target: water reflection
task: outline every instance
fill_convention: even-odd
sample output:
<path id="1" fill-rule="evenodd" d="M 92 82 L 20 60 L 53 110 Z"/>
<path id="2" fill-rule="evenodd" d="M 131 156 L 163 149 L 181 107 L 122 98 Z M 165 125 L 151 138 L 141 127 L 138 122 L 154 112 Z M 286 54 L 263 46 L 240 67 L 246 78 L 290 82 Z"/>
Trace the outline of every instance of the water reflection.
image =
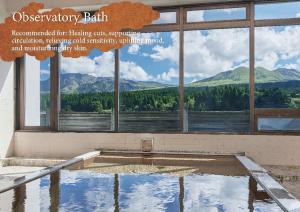
<path id="1" fill-rule="evenodd" d="M 50 207 L 49 207 L 51 212 L 57 212 L 59 211 L 60 199 L 60 186 L 59 182 L 60 176 L 60 172 L 57 172 L 50 175 L 50 186 L 49 190 L 50 196 Z"/>
<path id="2" fill-rule="evenodd" d="M 26 187 L 27 186 L 23 185 L 19 187 L 14 190 L 14 199 L 12 203 L 12 211 L 16 211 L 21 212 L 25 211 L 25 206 L 24 202 L 25 204 L 26 194 Z"/>
<path id="3" fill-rule="evenodd" d="M 70 171 L 64 170 L 31 182 L 24 186 L 15 189 L 13 193 L 10 191 L 0 195 L 0 211 L 49 211 L 53 212 L 62 211 L 110 211 L 114 212 L 125 211 L 173 211 L 171 212 L 195 211 L 281 211 L 277 205 L 269 199 L 268 195 L 259 187 L 253 179 L 248 176 L 230 176 L 206 174 L 193 174 L 181 176 L 166 174 L 149 173 L 139 174 L 132 173 L 116 174 L 106 174 L 90 171 Z M 7 206 L 8 203 L 11 207 Z"/>
<path id="4" fill-rule="evenodd" d="M 114 181 L 114 199 L 115 203 L 114 204 L 115 208 L 114 212 L 118 212 L 120 211 L 119 208 L 119 175 L 117 174 L 115 174 Z"/>
<path id="5" fill-rule="evenodd" d="M 183 177 L 179 177 L 179 188 L 180 188 L 179 192 L 180 190 L 179 195 L 180 211 L 181 212 L 185 211 L 184 210 L 184 179 Z"/>

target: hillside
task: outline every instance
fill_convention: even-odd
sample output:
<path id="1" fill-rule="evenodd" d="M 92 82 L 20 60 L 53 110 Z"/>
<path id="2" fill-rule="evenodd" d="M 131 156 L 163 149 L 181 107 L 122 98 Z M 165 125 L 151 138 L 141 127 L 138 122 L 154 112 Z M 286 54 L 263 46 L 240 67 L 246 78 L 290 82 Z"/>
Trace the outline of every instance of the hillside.
<path id="1" fill-rule="evenodd" d="M 249 84 L 249 69 L 244 67 L 240 67 L 233 70 L 222 72 L 212 77 L 197 81 L 189 84 L 190 87 L 195 87 L 216 86 L 220 85 L 239 84 Z M 272 71 L 261 67 L 255 68 L 255 83 L 263 84 L 268 83 L 276 83 L 281 82 L 296 81 L 300 80 L 300 72 L 296 70 L 292 69 L 277 69 Z"/>
<path id="2" fill-rule="evenodd" d="M 112 92 L 114 89 L 114 83 L 113 78 L 107 77 L 95 77 L 87 74 L 71 73 L 66 74 L 61 74 L 60 87 L 64 93 L 78 93 L 101 92 Z M 275 87 L 280 84 L 283 87 L 289 87 L 289 85 L 294 85 L 300 82 L 300 72 L 293 69 L 285 69 L 281 68 L 272 71 L 258 66 L 255 71 L 255 82 L 258 87 Z M 249 69 L 244 67 L 240 67 L 233 70 L 219 73 L 214 76 L 198 81 L 188 84 L 187 87 L 207 87 L 223 85 L 249 84 Z M 156 82 L 144 81 L 137 81 L 121 79 L 120 82 L 120 91 L 146 90 L 148 89 L 163 88 L 170 87 L 170 85 Z M 44 92 L 49 91 L 49 80 L 45 81 L 41 81 L 41 91 Z"/>
<path id="3" fill-rule="evenodd" d="M 64 74 L 60 75 L 60 88 L 62 92 L 67 93 L 78 93 L 101 92 L 110 92 L 114 91 L 114 82 L 113 78 L 107 77 L 95 77 L 90 75 L 84 74 L 74 73 Z M 144 90 L 146 89 L 163 88 L 168 87 L 168 85 L 160 83 L 154 82 L 135 81 L 122 79 L 120 81 L 120 91 Z M 45 81 L 41 81 L 41 91 L 44 92 L 49 91 L 49 84 L 50 86 L 49 79 Z"/>

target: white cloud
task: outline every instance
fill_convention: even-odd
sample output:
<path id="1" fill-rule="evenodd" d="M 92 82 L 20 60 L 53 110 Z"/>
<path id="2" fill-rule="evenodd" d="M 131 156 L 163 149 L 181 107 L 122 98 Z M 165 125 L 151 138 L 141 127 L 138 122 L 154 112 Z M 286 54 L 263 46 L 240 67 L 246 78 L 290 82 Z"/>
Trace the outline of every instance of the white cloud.
<path id="1" fill-rule="evenodd" d="M 137 211 L 144 211 L 151 212 L 149 211 L 162 212 L 167 211 L 169 204 L 175 203 L 178 193 L 178 178 L 173 176 L 166 176 L 162 177 L 154 175 L 151 175 L 151 177 L 156 179 L 152 181 L 148 181 L 140 180 L 141 178 L 136 177 L 132 184 L 130 185 L 129 189 L 124 192 L 122 192 L 122 187 L 120 192 L 123 193 L 122 210 L 126 212 Z"/>
<path id="2" fill-rule="evenodd" d="M 146 40 L 151 39 L 157 39 L 161 37 L 161 33 L 157 33 L 159 32 L 155 33 L 135 33 L 130 35 L 130 37 L 135 39 L 139 39 L 143 40 L 142 39 Z M 140 45 L 142 44 L 137 44 Z"/>
<path id="3" fill-rule="evenodd" d="M 113 52 L 105 52 L 99 56 L 92 59 L 88 57 L 72 58 L 62 58 L 61 68 L 64 73 L 75 73 L 88 74 L 97 77 L 113 77 L 115 68 L 114 60 L 114 56 Z M 153 80 L 153 76 L 149 75 L 142 67 L 131 61 L 120 61 L 120 65 L 121 69 L 120 74 L 122 78 L 130 80 L 140 81 L 144 81 Z"/>
<path id="4" fill-rule="evenodd" d="M 229 176 L 207 175 L 194 175 L 192 176 L 187 176 L 184 178 L 185 184 L 185 195 L 184 200 L 185 210 L 190 211 L 218 211 L 219 206 L 221 205 L 224 211 L 235 211 L 239 210 L 248 209 L 248 177 L 235 177 Z"/>
<path id="5" fill-rule="evenodd" d="M 160 18 L 157 20 L 152 23 L 154 24 L 159 24 L 172 23 L 176 23 L 176 12 L 163 12 L 165 13 L 160 13 Z"/>
<path id="6" fill-rule="evenodd" d="M 190 22 L 200 22 L 204 21 L 204 11 L 198 10 L 194 10 L 196 11 L 189 11 L 187 14 L 187 21 Z"/>
<path id="7" fill-rule="evenodd" d="M 96 64 L 95 72 L 96 76 L 103 77 L 113 77 L 114 75 L 115 66 L 114 53 L 110 51 L 111 52 L 106 52 L 102 54 L 102 55 L 95 58 L 94 59 L 94 60 Z"/>
<path id="8" fill-rule="evenodd" d="M 219 30 L 199 31 L 189 31 L 185 32 L 184 52 L 185 56 L 184 64 L 185 66 L 185 78 L 204 78 L 242 66 L 249 67 L 249 31 L 246 29 L 217 29 Z M 255 34 L 256 50 L 255 54 L 256 58 L 256 66 L 261 66 L 271 70 L 284 66 L 282 62 L 285 61 L 285 67 L 300 69 L 300 53 L 299 49 L 300 43 L 300 30 L 300 26 L 291 26 L 283 28 L 257 28 Z M 178 63 L 178 34 L 172 32 L 171 41 L 171 45 L 166 47 L 158 45 L 153 48 L 153 53 L 149 56 L 154 60 L 158 61 L 169 60 Z M 162 80 L 162 75 L 167 76 L 165 72 L 159 76 Z"/>
<path id="9" fill-rule="evenodd" d="M 247 61 L 249 52 L 248 47 L 248 30 L 240 29 L 228 29 L 224 30 L 213 30 L 204 32 L 202 31 L 190 31 L 185 33 L 185 63 L 185 77 L 198 78 L 203 78 L 212 76 L 218 73 L 232 69 L 237 63 L 244 63 Z"/>
<path id="10" fill-rule="evenodd" d="M 300 18 L 300 13 L 297 13 L 296 16 L 298 18 Z"/>
<path id="11" fill-rule="evenodd" d="M 121 61 L 120 64 L 121 69 L 120 72 L 120 77 L 124 79 L 132 80 L 137 81 L 146 81 L 153 80 L 153 77 L 146 72 L 142 67 L 131 61 Z"/>
<path id="12" fill-rule="evenodd" d="M 207 10 L 196 10 L 194 11 L 188 11 L 187 16 L 187 21 L 190 22 L 199 22 L 208 21 L 205 19 L 205 15 L 211 11 Z M 230 15 L 235 12 L 237 12 L 245 10 L 244 8 L 229 8 L 227 9 L 220 9 L 212 10 L 222 14 L 226 13 L 224 14 Z"/>
<path id="13" fill-rule="evenodd" d="M 171 38 L 172 44 L 166 47 L 165 47 L 161 45 L 157 45 L 153 47 L 153 53 L 149 55 L 153 60 L 158 61 L 169 60 L 175 62 L 177 65 L 179 62 L 179 33 L 177 32 L 172 32 L 171 34 Z"/>
<path id="14" fill-rule="evenodd" d="M 262 57 L 256 59 L 255 64 L 256 67 L 262 67 L 266 68 L 270 70 L 273 70 L 274 69 L 279 58 L 278 57 L 276 53 L 274 52 L 269 52 L 267 53 Z"/>
<path id="15" fill-rule="evenodd" d="M 221 11 L 226 13 L 229 14 L 236 12 L 243 11 L 246 9 L 242 8 L 230 8 L 228 9 L 221 9 Z"/>
<path id="16" fill-rule="evenodd" d="M 233 69 L 240 66 L 249 66 L 249 33 L 248 29 L 216 29 L 218 30 L 199 31 L 189 31 L 185 32 L 184 52 L 185 56 L 184 64 L 185 66 L 185 78 L 198 79 L 209 77 L 219 73 Z M 276 27 L 257 28 L 255 32 L 256 52 L 255 50 L 256 62 L 256 66 L 261 66 L 272 70 L 281 67 L 287 67 L 300 69 L 300 53 L 299 49 L 300 43 L 300 26 Z M 74 58 L 63 58 L 61 66 L 64 72 L 73 73 L 84 73 L 96 76 L 113 76 L 114 70 L 114 56 L 112 52 L 107 52 L 98 57 L 91 59 L 88 57 Z M 178 76 L 178 72 L 173 69 L 166 70 L 155 76 L 151 74 L 150 70 L 145 70 L 138 62 L 128 61 L 120 61 L 121 72 L 121 76 L 126 79 L 142 81 L 150 80 L 169 81 Z M 178 66 L 179 56 L 179 41 L 178 32 L 171 32 L 170 45 L 155 45 L 151 51 L 141 52 L 141 55 L 151 58 L 154 61 L 168 61 Z M 161 37 L 161 33 L 147 33 L 135 36 L 142 38 L 156 38 Z M 134 52 L 141 49 L 141 45 L 132 45 L 130 52 Z"/>
<path id="17" fill-rule="evenodd" d="M 203 78 L 212 76 L 223 71 L 229 70 L 236 66 L 248 64 L 249 47 L 248 36 L 249 34 L 247 29 L 228 29 L 224 30 L 196 31 L 189 31 L 185 32 L 184 52 L 185 56 L 185 77 L 190 78 Z M 161 61 L 168 60 L 178 65 L 179 61 L 179 34 L 174 31 L 171 35 L 171 44 L 167 46 L 157 45 L 153 48 L 153 53 L 149 56 L 155 61 Z M 168 72 L 159 75 L 158 77 L 162 80 L 170 79 Z"/>
<path id="18" fill-rule="evenodd" d="M 95 77 L 95 71 L 96 65 L 94 60 L 89 58 L 90 57 L 69 58 L 66 58 L 62 57 L 61 62 L 61 70 L 65 73 L 77 73 L 94 75 Z"/>
<path id="19" fill-rule="evenodd" d="M 128 51 L 129 54 L 137 54 L 140 48 L 141 47 L 137 44 L 133 44 L 129 46 Z"/>
<path id="20" fill-rule="evenodd" d="M 49 78 L 50 76 L 50 72 L 51 71 L 42 69 L 41 71 L 40 69 L 40 74 L 41 78 Z"/>
<path id="21" fill-rule="evenodd" d="M 300 26 L 289 26 L 282 28 L 283 27 L 278 28 L 272 27 L 261 28 L 257 28 L 255 32 L 256 34 L 256 46 L 255 50 L 256 58 L 256 66 L 262 66 L 271 69 L 275 69 L 281 66 L 280 62 L 285 61 L 294 60 L 295 62 L 299 59 L 300 55 L 299 47 L 300 45 L 300 40 L 298 39 L 300 36 Z"/>
<path id="22" fill-rule="evenodd" d="M 60 211 L 74 211 L 74 205 L 76 205 L 76 209 L 80 211 L 114 211 L 114 198 L 113 194 L 114 184 L 114 174 L 103 174 L 95 172 L 87 171 L 80 171 L 72 172 L 74 171 L 62 170 L 60 178 L 61 184 L 65 186 L 69 186 L 70 190 L 81 187 L 80 194 L 76 195 L 71 191 L 67 199 L 61 202 L 61 206 Z M 78 195 L 81 197 L 78 200 Z M 84 205 L 83 203 L 89 203 Z"/>
<path id="23" fill-rule="evenodd" d="M 170 81 L 175 78 L 178 78 L 179 76 L 179 75 L 178 71 L 173 68 L 170 68 L 170 70 L 166 72 L 161 73 L 163 74 L 158 74 L 156 78 L 159 81 Z"/>
<path id="24" fill-rule="evenodd" d="M 282 66 L 282 68 L 293 69 L 298 69 L 299 67 L 299 65 L 297 64 L 286 64 Z"/>
<path id="25" fill-rule="evenodd" d="M 105 52 L 99 56 L 92 59 L 88 57 L 72 58 L 62 58 L 61 67 L 64 73 L 75 73 L 88 74 L 97 77 L 112 77 L 114 74 L 114 56 L 113 52 Z"/>

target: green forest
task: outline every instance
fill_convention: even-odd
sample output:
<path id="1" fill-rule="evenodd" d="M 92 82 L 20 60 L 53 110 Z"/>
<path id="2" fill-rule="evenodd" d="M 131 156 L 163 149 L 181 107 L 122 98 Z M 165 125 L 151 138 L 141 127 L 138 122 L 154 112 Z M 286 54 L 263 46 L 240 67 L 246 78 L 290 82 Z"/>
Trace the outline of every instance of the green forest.
<path id="1" fill-rule="evenodd" d="M 249 109 L 249 90 L 247 86 L 223 85 L 225 86 L 207 87 L 189 87 L 185 88 L 185 105 L 188 110 L 195 111 L 240 111 Z M 177 87 L 172 87 L 168 88 L 154 89 L 120 92 L 120 111 L 125 112 L 137 112 L 141 111 L 168 112 L 177 111 L 179 108 L 179 93 Z M 96 112 L 101 113 L 110 112 L 114 105 L 114 93 L 110 92 L 103 92 L 101 93 L 87 93 L 61 94 L 61 110 L 64 112 Z M 255 104 L 257 108 L 300 108 L 300 88 L 294 89 L 278 88 L 259 88 L 255 90 Z M 44 93 L 41 97 L 41 110 L 46 111 L 49 106 L 49 94 Z"/>

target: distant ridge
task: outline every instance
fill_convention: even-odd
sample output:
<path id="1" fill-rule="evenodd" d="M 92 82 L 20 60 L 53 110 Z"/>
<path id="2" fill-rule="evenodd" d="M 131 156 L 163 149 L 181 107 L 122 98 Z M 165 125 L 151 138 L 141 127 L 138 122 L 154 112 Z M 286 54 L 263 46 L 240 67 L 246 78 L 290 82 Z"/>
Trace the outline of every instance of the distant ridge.
<path id="1" fill-rule="evenodd" d="M 240 67 L 233 70 L 228 71 L 219 73 L 212 77 L 197 81 L 189 84 L 189 86 L 193 87 L 216 86 L 220 85 L 241 84 L 249 84 L 249 68 L 244 67 Z M 282 68 L 278 69 L 272 71 L 258 66 L 255 70 L 255 83 L 261 83 L 259 84 L 268 83 L 273 83 L 282 82 L 295 81 L 300 80 L 300 72 L 294 69 L 286 69 Z"/>
<path id="2" fill-rule="evenodd" d="M 101 92 L 110 92 L 114 91 L 114 82 L 113 78 L 109 77 L 95 77 L 87 74 L 73 73 L 69 73 L 65 74 L 60 74 L 60 90 L 64 93 L 78 93 Z M 139 90 L 159 88 L 169 87 L 169 85 L 156 82 L 144 81 L 137 81 L 121 79 L 120 82 L 120 91 L 126 91 Z M 41 81 L 41 91 L 44 92 L 49 91 L 49 84 L 50 86 L 49 79 L 45 81 Z"/>
<path id="3" fill-rule="evenodd" d="M 63 93 L 78 93 L 101 92 L 110 92 L 114 91 L 114 80 L 110 77 L 95 77 L 87 74 L 73 73 L 69 73 L 65 74 L 61 74 L 60 83 L 60 88 Z M 219 73 L 214 76 L 188 84 L 187 87 L 207 87 L 225 85 L 230 85 L 249 84 L 249 68 L 243 67 L 239 67 L 232 70 Z M 255 70 L 255 83 L 258 84 L 268 86 L 276 86 L 276 84 L 286 84 L 290 82 L 294 84 L 300 81 L 300 73 L 298 70 L 281 68 L 272 71 L 258 66 Z M 145 81 L 137 81 L 121 79 L 120 82 L 120 91 L 128 91 L 152 89 L 171 87 L 170 85 L 157 82 Z M 41 81 L 41 91 L 44 92 L 49 91 L 49 80 Z"/>

